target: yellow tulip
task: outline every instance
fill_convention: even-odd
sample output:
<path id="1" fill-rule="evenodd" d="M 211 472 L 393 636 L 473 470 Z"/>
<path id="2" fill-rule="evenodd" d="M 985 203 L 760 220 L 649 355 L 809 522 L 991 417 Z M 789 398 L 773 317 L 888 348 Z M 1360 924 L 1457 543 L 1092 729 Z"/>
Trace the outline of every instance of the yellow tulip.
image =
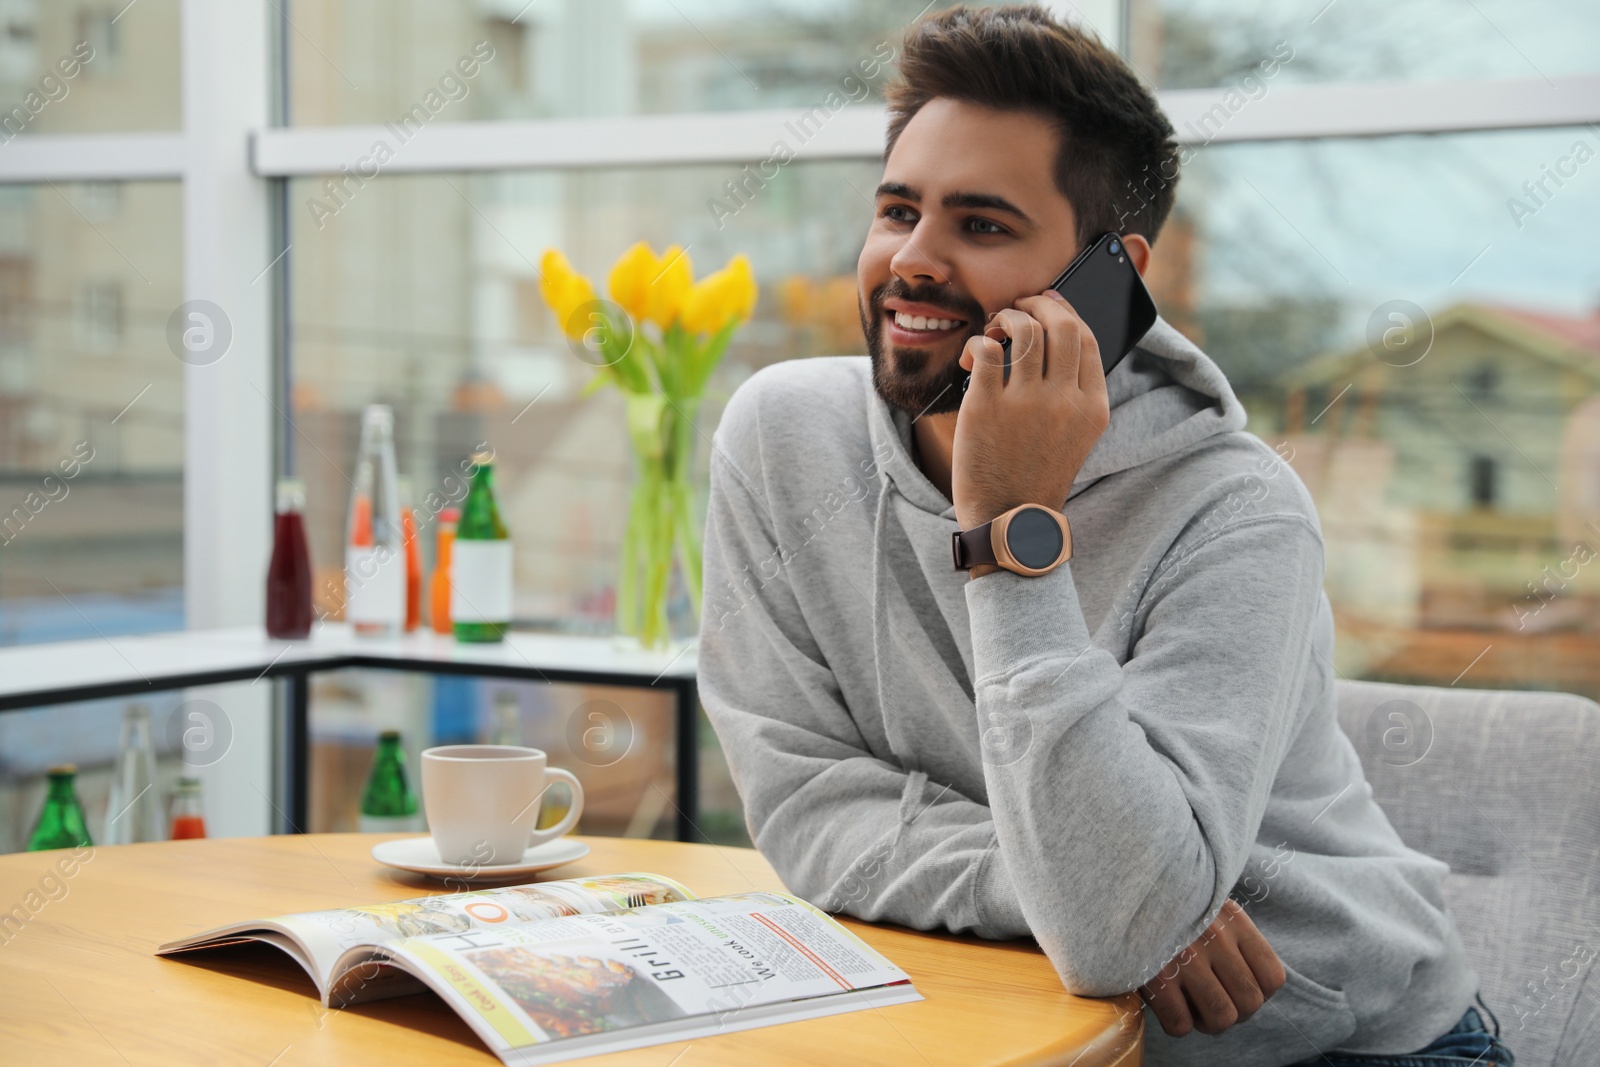
<path id="1" fill-rule="evenodd" d="M 714 334 L 726 321 L 725 275 L 723 271 L 715 271 L 696 282 L 685 298 L 680 316 L 680 324 L 690 334 Z"/>
<path id="2" fill-rule="evenodd" d="M 726 267 L 707 276 L 696 283 L 685 299 L 680 319 L 683 326 L 690 333 L 714 335 L 730 322 L 747 320 L 753 310 L 757 292 L 756 284 L 751 276 L 747 258 L 741 254 L 734 257 Z"/>
<path id="3" fill-rule="evenodd" d="M 753 313 L 757 300 L 759 289 L 752 272 L 750 262 L 744 254 L 740 253 L 733 257 L 726 268 L 733 280 L 730 283 L 735 301 L 734 317 L 740 321 L 748 320 Z"/>
<path id="4" fill-rule="evenodd" d="M 676 244 L 666 249 L 659 258 L 658 268 L 647 289 L 646 304 L 646 317 L 657 324 L 663 330 L 667 329 L 680 313 L 683 302 L 693 285 L 692 263 L 690 257 Z"/>
<path id="5" fill-rule="evenodd" d="M 638 241 L 616 261 L 607 280 L 611 298 L 627 312 L 636 323 L 642 323 L 648 313 L 650 287 L 662 265 L 646 242 Z"/>
<path id="6" fill-rule="evenodd" d="M 580 340 L 591 324 L 588 317 L 577 314 L 583 305 L 597 298 L 590 279 L 576 272 L 563 253 L 555 249 L 548 249 L 541 258 L 540 291 L 566 336 Z"/>

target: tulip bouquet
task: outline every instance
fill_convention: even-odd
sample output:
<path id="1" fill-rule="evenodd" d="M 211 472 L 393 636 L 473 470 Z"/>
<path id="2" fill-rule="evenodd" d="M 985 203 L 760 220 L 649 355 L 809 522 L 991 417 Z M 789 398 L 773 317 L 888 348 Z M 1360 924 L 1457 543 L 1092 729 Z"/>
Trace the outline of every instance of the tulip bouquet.
<path id="1" fill-rule="evenodd" d="M 746 256 L 735 255 L 724 268 L 695 281 L 689 256 L 675 244 L 658 257 L 645 242 L 630 247 L 613 266 L 608 277 L 610 300 L 600 299 L 589 279 L 577 273 L 560 250 L 546 250 L 541 263 L 541 293 L 569 339 L 598 371 L 582 394 L 613 384 L 624 394 L 628 435 L 637 466 L 616 594 L 616 620 L 619 633 L 634 635 L 647 648 L 668 642 L 667 602 L 673 561 L 679 558 L 696 619 L 701 609 L 701 546 L 691 481 L 697 431 L 695 422 L 706 385 L 738 326 L 751 317 L 758 291 Z"/>

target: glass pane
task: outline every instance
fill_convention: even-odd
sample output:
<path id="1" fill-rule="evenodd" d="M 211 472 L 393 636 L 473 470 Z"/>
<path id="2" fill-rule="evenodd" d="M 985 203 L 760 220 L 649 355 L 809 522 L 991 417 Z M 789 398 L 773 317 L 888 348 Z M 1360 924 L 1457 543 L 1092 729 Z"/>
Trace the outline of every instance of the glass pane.
<path id="1" fill-rule="evenodd" d="M 491 743 L 528 745 L 548 752 L 550 766 L 572 771 L 582 785 L 586 803 L 574 833 L 673 839 L 677 832 L 673 702 L 670 694 L 636 689 L 356 670 L 319 673 L 312 682 L 309 818 L 310 832 L 353 832 L 359 828 L 362 796 L 381 730 L 399 729 L 407 759 L 408 781 L 420 804 L 421 751 L 434 745 Z M 538 825 L 558 822 L 569 804 L 565 786 L 551 789 Z M 602 749 L 587 749 L 582 738 L 593 722 L 611 733 L 614 743 Z"/>
<path id="2" fill-rule="evenodd" d="M 1326 588 L 1337 615 L 1339 671 L 1346 676 L 1446 685 L 1562 689 L 1600 697 L 1600 563 L 1589 562 L 1600 548 L 1600 269 L 1595 258 L 1600 186 L 1573 176 L 1596 165 L 1593 134 L 1576 130 L 1209 147 L 1184 167 L 1175 215 L 1157 243 L 1151 284 L 1160 307 L 1222 366 L 1251 413 L 1250 428 L 1290 460 L 1316 497 L 1327 546 Z"/>
<path id="3" fill-rule="evenodd" d="M 75 787 L 92 843 L 98 846 L 122 840 L 146 840 L 145 806 L 157 810 L 154 840 L 167 840 L 172 833 L 173 801 L 180 776 L 202 777 L 201 812 L 208 836 L 219 837 L 262 832 L 276 820 L 270 786 L 255 768 L 265 766 L 266 758 L 232 731 L 244 716 L 260 716 L 267 706 L 265 688 L 246 681 L 197 689 L 149 691 L 139 695 L 0 712 L 0 854 L 24 850 L 45 806 L 48 769 L 68 762 L 76 767 Z M 137 731 L 124 732 L 126 714 L 142 707 L 148 717 L 148 747 L 154 762 L 152 789 L 129 796 L 117 782 L 125 739 L 137 745 Z M 224 742 L 202 754 L 193 744 L 193 732 L 203 721 L 215 729 L 208 737 Z M 239 780 L 241 796 L 229 790 L 222 769 Z"/>
<path id="4" fill-rule="evenodd" d="M 0 643 L 18 643 L 181 628 L 182 624 L 183 365 L 167 344 L 167 321 L 181 301 L 181 195 L 178 183 L 0 185 Z"/>
<path id="5" fill-rule="evenodd" d="M 881 98 L 905 30 L 921 12 L 953 5 L 925 0 L 553 0 L 297 0 L 287 6 L 291 121 L 298 124 L 398 123 L 418 128 L 432 120 L 541 118 L 796 107 L 858 103 Z"/>
<path id="6" fill-rule="evenodd" d="M 1159 88 L 1191 88 L 1241 85 L 1257 97 L 1264 89 L 1242 79 L 1254 73 L 1264 86 L 1270 83 L 1478 78 L 1543 78 L 1559 85 L 1564 75 L 1600 72 L 1600 6 L 1559 0 L 1407 0 L 1301 0 L 1129 0 L 1129 55 L 1137 71 Z"/>
<path id="7" fill-rule="evenodd" d="M 861 350 L 853 270 L 871 215 L 870 194 L 882 172 L 875 163 L 827 163 L 787 165 L 732 216 L 719 218 L 707 206 L 740 171 L 733 166 L 378 178 L 336 202 L 322 180 L 293 181 L 293 447 L 308 490 L 307 527 L 321 608 L 338 612 L 345 518 L 361 408 L 372 401 L 394 406 L 399 473 L 411 479 L 426 563 L 431 567 L 437 513 L 457 491 L 460 465 L 481 441 L 495 449 L 497 493 L 515 545 L 516 616 L 522 624 L 595 634 L 611 632 L 618 557 L 628 509 L 631 462 L 622 401 L 614 389 L 579 397 L 592 372 L 564 338 L 540 295 L 538 263 L 545 248 L 559 248 L 603 290 L 610 265 L 633 242 L 645 239 L 659 252 L 674 242 L 687 245 L 696 278 L 722 266 L 736 253 L 748 254 L 762 291 L 752 321 L 741 328 L 711 384 L 700 419 L 698 507 L 703 510 L 710 435 L 725 396 L 754 368 L 779 359 Z M 673 609 L 681 636 L 694 631 L 681 585 Z"/>
<path id="8" fill-rule="evenodd" d="M 179 0 L 117 0 L 71 3 L 60 0 L 4 0 L 0 10 L 0 143 L 24 133 L 70 133 L 176 129 L 181 126 Z"/>

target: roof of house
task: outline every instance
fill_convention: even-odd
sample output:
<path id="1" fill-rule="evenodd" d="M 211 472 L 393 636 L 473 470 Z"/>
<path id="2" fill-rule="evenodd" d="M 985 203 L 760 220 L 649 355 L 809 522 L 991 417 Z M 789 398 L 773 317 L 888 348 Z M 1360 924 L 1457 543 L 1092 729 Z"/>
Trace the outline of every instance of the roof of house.
<path id="1" fill-rule="evenodd" d="M 1600 309 L 1585 316 L 1566 315 L 1511 306 L 1461 302 L 1430 316 L 1436 337 L 1449 328 L 1464 326 L 1479 331 L 1534 356 L 1589 376 L 1600 384 Z M 1347 380 L 1359 373 L 1382 365 L 1364 343 L 1311 359 L 1284 376 L 1284 384 L 1290 387 L 1316 385 L 1339 379 Z"/>

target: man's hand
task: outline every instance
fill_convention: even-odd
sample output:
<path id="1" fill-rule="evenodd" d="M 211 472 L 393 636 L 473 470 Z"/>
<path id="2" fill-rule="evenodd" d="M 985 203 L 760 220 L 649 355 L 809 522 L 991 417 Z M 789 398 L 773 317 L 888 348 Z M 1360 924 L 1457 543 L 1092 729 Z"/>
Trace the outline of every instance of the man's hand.
<path id="1" fill-rule="evenodd" d="M 1230 898 L 1204 933 L 1171 961 L 1157 976 L 1139 990 L 1140 997 L 1151 1007 L 1168 1036 L 1182 1037 L 1194 1029 L 1211 1036 L 1251 1017 L 1283 984 L 1285 977 L 1282 962 L 1240 906 Z"/>
<path id="2" fill-rule="evenodd" d="M 953 447 L 952 496 L 961 529 L 972 529 L 1017 505 L 1031 503 L 1061 509 L 1074 479 L 1109 420 L 1109 405 L 1098 345 L 1091 331 L 1063 297 L 1051 290 L 1044 295 L 1025 297 L 994 315 L 983 336 L 969 339 L 959 359 L 973 374 L 958 415 Z M 999 338 L 1012 338 L 1010 381 L 1003 381 L 1003 354 Z"/>

